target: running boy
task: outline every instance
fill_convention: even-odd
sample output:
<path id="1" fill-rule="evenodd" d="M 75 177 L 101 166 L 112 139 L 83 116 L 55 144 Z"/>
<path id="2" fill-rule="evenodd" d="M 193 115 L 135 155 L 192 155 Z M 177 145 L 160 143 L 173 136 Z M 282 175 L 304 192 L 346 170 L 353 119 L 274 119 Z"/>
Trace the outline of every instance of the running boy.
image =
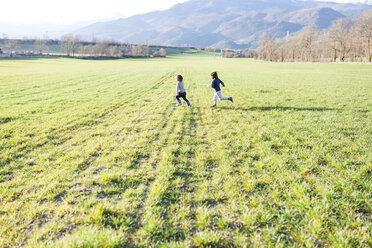
<path id="1" fill-rule="evenodd" d="M 177 78 L 177 93 L 176 98 L 178 102 L 178 105 L 176 106 L 182 106 L 182 104 L 180 98 L 182 98 L 187 104 L 190 108 L 192 106 L 188 99 L 186 97 L 186 92 L 184 86 L 183 78 L 182 75 L 178 75 Z"/>
<path id="2" fill-rule="evenodd" d="M 214 105 L 210 106 L 213 107 L 214 107 L 217 105 L 217 101 L 218 97 L 220 100 L 228 100 L 232 102 L 233 104 L 233 98 L 231 97 L 222 97 L 221 91 L 220 84 L 224 87 L 225 87 L 224 83 L 218 78 L 217 72 L 212 72 L 211 74 L 211 78 L 213 79 L 212 83 L 209 87 L 213 88 L 215 90 L 215 94 L 213 98 L 214 100 Z"/>

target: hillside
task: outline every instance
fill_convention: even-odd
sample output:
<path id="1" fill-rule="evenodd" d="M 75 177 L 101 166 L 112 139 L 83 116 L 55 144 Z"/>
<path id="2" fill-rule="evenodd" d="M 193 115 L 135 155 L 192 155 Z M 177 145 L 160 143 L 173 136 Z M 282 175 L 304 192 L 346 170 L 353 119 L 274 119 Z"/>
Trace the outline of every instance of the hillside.
<path id="1" fill-rule="evenodd" d="M 341 18 L 355 19 L 363 10 L 372 9 L 372 5 L 362 4 L 342 4 L 325 2 L 284 0 L 275 1 L 269 0 L 255 0 L 251 1 L 241 0 L 192 0 L 185 3 L 178 4 L 167 10 L 157 11 L 109 22 L 99 22 L 80 29 L 73 33 L 85 39 L 90 39 L 93 35 L 99 39 L 111 39 L 136 43 L 143 43 L 147 41 L 172 45 L 213 46 L 219 47 L 223 44 L 229 44 L 230 48 L 243 47 L 256 47 L 258 39 L 262 33 L 266 31 L 271 33 L 276 37 L 283 37 L 287 32 L 294 33 L 309 25 L 313 25 L 320 29 L 328 28 L 334 20 Z"/>

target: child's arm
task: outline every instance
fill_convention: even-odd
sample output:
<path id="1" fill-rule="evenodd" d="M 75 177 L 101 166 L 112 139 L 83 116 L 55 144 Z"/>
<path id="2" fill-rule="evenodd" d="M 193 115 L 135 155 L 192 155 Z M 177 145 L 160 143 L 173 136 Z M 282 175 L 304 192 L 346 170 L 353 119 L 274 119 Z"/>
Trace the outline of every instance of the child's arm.
<path id="1" fill-rule="evenodd" d="M 207 86 L 210 88 L 214 88 L 215 80 L 213 80 L 211 84 L 212 85 Z"/>
<path id="2" fill-rule="evenodd" d="M 180 88 L 180 83 L 178 81 L 177 85 L 176 94 L 178 97 Z"/>
<path id="3" fill-rule="evenodd" d="M 224 88 L 225 86 L 225 85 L 220 79 L 220 83 L 221 83 Z"/>

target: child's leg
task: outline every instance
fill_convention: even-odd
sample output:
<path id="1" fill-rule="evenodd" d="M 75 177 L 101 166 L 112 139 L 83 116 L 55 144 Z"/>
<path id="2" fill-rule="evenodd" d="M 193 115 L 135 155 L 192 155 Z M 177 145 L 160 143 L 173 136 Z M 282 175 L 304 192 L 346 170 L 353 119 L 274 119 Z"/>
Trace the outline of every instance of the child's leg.
<path id="1" fill-rule="evenodd" d="M 217 95 L 220 100 L 230 100 L 230 98 L 226 97 L 222 97 L 221 91 L 219 91 L 215 93 L 217 94 Z"/>
<path id="2" fill-rule="evenodd" d="M 181 96 L 185 102 L 190 106 L 191 105 L 189 101 L 186 97 L 186 93 L 185 93 Z"/>
<path id="3" fill-rule="evenodd" d="M 184 97 L 182 97 L 184 101 L 188 104 L 189 104 L 189 101 L 186 97 L 185 95 Z"/>
<path id="4" fill-rule="evenodd" d="M 217 91 L 214 95 L 213 99 L 214 101 L 214 105 L 217 105 L 217 101 L 218 97 Z"/>
<path id="5" fill-rule="evenodd" d="M 179 104 L 181 104 L 180 95 L 178 95 L 175 97 Z"/>

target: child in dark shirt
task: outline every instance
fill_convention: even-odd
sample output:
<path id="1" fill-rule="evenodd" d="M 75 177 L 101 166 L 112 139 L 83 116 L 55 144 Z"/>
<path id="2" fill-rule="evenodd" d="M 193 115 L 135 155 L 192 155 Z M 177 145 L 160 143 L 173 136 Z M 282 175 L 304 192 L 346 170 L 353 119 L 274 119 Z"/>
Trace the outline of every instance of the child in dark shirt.
<path id="1" fill-rule="evenodd" d="M 213 98 L 214 100 L 214 105 L 210 106 L 213 107 L 214 107 L 217 105 L 217 101 L 218 97 L 220 100 L 228 100 L 232 102 L 233 104 L 233 98 L 231 97 L 222 97 L 221 91 L 220 84 L 224 87 L 225 87 L 225 85 L 218 77 L 217 72 L 212 72 L 211 74 L 211 78 L 213 79 L 212 83 L 209 87 L 213 88 L 215 90 L 215 94 Z"/>

